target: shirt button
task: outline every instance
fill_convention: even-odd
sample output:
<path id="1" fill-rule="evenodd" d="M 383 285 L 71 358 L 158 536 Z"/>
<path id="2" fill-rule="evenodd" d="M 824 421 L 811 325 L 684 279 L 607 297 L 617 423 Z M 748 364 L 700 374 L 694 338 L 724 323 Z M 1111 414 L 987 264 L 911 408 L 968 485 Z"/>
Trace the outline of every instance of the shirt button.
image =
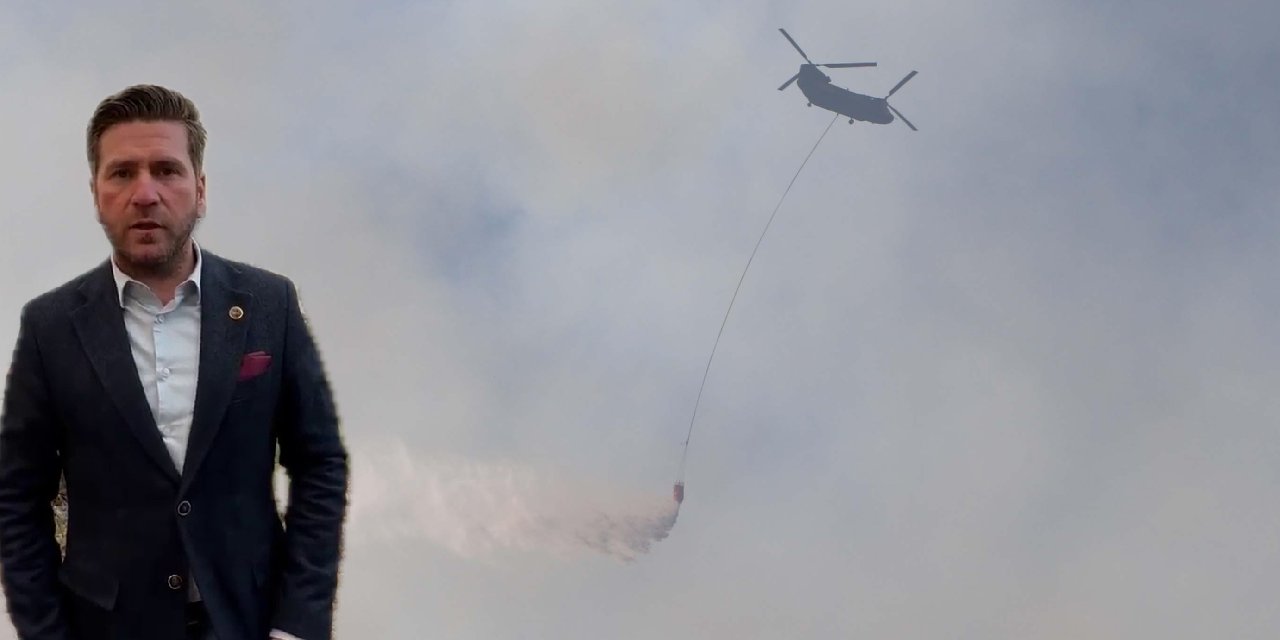
<path id="1" fill-rule="evenodd" d="M 162 380 L 163 379 L 167 379 L 171 373 L 171 369 L 167 367 L 160 369 L 159 373 Z"/>
<path id="2" fill-rule="evenodd" d="M 183 584 L 183 578 L 179 575 L 173 574 L 175 575 L 170 575 L 167 579 L 167 583 L 168 587 L 172 590 L 178 590 L 182 588 Z"/>
<path id="3" fill-rule="evenodd" d="M 179 503 L 177 508 L 177 512 L 179 516 L 186 516 L 192 511 L 192 507 L 189 501 L 184 500 Z"/>
<path id="4" fill-rule="evenodd" d="M 155 318 L 155 322 L 161 324 L 165 323 L 165 316 L 163 315 L 157 315 Z"/>

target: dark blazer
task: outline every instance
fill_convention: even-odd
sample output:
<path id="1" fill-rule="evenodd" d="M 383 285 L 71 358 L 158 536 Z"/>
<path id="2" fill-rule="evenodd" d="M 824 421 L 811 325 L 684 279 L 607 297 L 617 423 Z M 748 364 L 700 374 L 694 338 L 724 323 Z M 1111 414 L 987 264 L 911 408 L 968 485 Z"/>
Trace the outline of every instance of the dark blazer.
<path id="1" fill-rule="evenodd" d="M 28 303 L 23 310 L 0 420 L 0 573 L 11 619 L 23 640 L 178 640 L 184 638 L 185 576 L 194 575 L 219 640 L 264 640 L 274 627 L 308 640 L 330 639 L 347 490 L 347 458 L 328 381 L 292 284 L 287 278 L 202 251 L 200 364 L 192 427 L 181 476 L 166 452 L 137 375 L 109 262 Z M 70 508 L 65 560 L 56 546 L 50 502 L 64 473 Z M 277 453 L 291 480 L 284 522 L 277 512 L 272 481 Z"/>

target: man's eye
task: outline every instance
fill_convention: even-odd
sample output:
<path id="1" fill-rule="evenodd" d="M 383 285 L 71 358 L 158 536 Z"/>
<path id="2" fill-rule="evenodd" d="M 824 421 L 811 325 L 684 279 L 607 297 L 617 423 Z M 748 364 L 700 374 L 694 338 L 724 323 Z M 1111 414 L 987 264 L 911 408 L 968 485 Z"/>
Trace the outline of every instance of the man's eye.
<path id="1" fill-rule="evenodd" d="M 122 168 L 118 168 L 109 172 L 109 178 L 125 178 L 129 176 L 129 170 Z"/>

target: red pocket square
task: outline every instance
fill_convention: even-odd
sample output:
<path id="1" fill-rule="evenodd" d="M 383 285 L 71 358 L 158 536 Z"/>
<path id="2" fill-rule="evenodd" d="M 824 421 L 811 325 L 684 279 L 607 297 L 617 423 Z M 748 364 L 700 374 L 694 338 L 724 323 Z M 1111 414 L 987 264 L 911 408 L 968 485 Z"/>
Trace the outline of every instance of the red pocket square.
<path id="1" fill-rule="evenodd" d="M 263 351 L 259 351 L 247 354 L 243 357 L 237 380 L 242 381 L 250 379 L 265 373 L 269 368 L 271 361 L 271 356 L 267 353 Z"/>

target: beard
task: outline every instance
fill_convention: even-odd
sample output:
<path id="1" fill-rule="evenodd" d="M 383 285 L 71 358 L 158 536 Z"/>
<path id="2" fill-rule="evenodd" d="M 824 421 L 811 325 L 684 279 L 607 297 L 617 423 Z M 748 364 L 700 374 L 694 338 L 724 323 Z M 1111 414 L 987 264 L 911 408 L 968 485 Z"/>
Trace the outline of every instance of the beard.
<path id="1" fill-rule="evenodd" d="M 153 276 L 168 276 L 183 264 L 183 251 L 188 245 L 199 219 L 197 211 L 193 210 L 168 224 L 145 232 L 149 241 L 143 242 L 137 237 L 138 233 L 127 226 L 117 229 L 106 229 L 117 262 L 121 269 L 136 277 L 143 274 Z"/>

